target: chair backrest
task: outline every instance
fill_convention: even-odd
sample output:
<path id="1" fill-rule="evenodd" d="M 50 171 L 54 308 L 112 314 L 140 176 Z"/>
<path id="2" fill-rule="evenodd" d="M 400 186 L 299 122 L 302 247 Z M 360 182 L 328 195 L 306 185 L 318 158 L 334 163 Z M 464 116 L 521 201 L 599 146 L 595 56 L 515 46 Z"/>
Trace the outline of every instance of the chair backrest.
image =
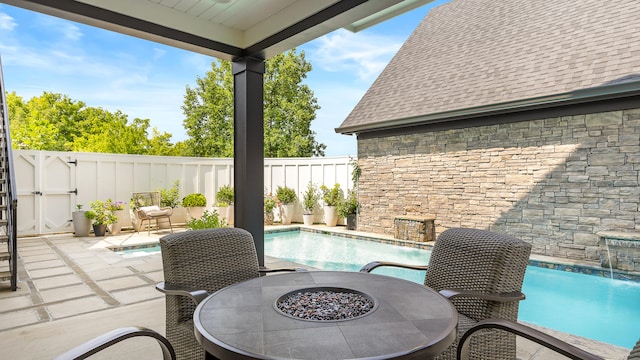
<path id="1" fill-rule="evenodd" d="M 136 208 L 152 206 L 160 206 L 160 192 L 154 191 L 149 192 L 133 192 L 131 198 L 133 203 Z"/>
<path id="2" fill-rule="evenodd" d="M 438 237 L 433 248 L 425 280 L 425 285 L 439 291 L 445 289 L 459 289 L 494 294 L 521 291 L 525 272 L 531 249 L 531 245 L 519 239 L 507 235 L 478 229 L 452 228 L 441 233 Z M 516 320 L 518 311 L 518 300 L 504 303 L 462 297 L 450 299 L 460 314 L 461 313 L 477 321 L 491 317 L 496 317 Z"/>
<path id="3" fill-rule="evenodd" d="M 640 338 L 639 338 L 634 346 L 631 351 L 627 359 L 628 360 L 640 360 Z"/>
<path id="4" fill-rule="evenodd" d="M 259 276 L 259 266 L 257 254 L 252 235 L 248 231 L 238 228 L 216 228 L 181 232 L 164 236 L 160 240 L 165 284 L 191 290 L 205 290 L 210 293 L 232 284 Z M 196 305 L 186 297 L 167 296 L 167 306 L 179 306 L 180 317 L 176 321 L 190 320 Z"/>

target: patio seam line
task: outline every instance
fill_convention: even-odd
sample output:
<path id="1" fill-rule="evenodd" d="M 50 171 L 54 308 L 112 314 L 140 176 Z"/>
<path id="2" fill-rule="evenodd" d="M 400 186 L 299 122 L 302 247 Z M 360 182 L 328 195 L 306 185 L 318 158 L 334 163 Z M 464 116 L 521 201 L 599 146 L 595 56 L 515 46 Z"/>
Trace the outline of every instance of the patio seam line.
<path id="1" fill-rule="evenodd" d="M 127 266 L 126 268 L 130 270 L 134 275 L 142 280 L 148 284 L 153 285 L 157 284 L 155 283 L 157 282 L 147 277 L 147 272 L 144 272 L 139 270 L 132 266 Z"/>
<path id="2" fill-rule="evenodd" d="M 38 317 L 39 322 L 44 322 L 51 321 L 52 318 L 44 306 L 45 303 L 33 281 L 33 280 L 25 269 L 23 259 L 22 261 L 22 256 L 19 256 L 18 266 L 19 270 L 18 271 L 19 275 L 22 275 L 28 288 L 29 292 L 29 296 L 31 300 L 32 305 L 23 309 L 24 310 L 34 309 Z"/>
<path id="3" fill-rule="evenodd" d="M 113 297 L 112 298 L 111 294 L 99 287 L 93 279 L 85 272 L 71 259 L 64 254 L 64 252 L 59 249 L 50 241 L 48 237 L 43 237 L 43 239 L 62 260 L 79 276 L 83 283 L 87 285 L 91 290 L 109 306 L 118 306 L 122 304 Z"/>

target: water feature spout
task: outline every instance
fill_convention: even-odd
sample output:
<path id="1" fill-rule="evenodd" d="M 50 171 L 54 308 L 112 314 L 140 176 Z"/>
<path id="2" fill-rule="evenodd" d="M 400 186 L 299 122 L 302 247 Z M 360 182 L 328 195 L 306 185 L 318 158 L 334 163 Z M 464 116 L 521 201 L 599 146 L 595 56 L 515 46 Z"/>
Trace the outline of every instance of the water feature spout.
<path id="1" fill-rule="evenodd" d="M 611 259 L 611 255 L 607 238 L 605 238 L 605 244 L 607 252 L 608 262 L 610 273 L 610 278 L 612 279 L 614 278 L 613 273 L 613 268 Z"/>

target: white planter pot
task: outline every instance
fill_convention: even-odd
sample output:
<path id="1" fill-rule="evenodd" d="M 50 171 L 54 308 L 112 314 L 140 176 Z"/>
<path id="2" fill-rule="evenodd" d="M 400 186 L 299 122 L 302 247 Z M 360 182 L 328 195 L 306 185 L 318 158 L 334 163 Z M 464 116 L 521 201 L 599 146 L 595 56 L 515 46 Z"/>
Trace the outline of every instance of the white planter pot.
<path id="1" fill-rule="evenodd" d="M 291 224 L 295 207 L 294 208 L 294 204 L 283 204 L 281 207 L 281 221 L 283 225 L 286 225 Z"/>
<path id="2" fill-rule="evenodd" d="M 304 225 L 309 226 L 313 225 L 314 215 L 312 214 L 303 214 L 303 221 Z"/>
<path id="3" fill-rule="evenodd" d="M 200 219 L 202 216 L 204 211 L 204 207 L 202 206 L 198 206 L 194 207 L 187 207 L 187 221 L 191 220 L 192 219 Z"/>
<path id="4" fill-rule="evenodd" d="M 131 223 L 133 228 L 136 232 L 140 231 L 141 220 L 138 217 L 135 209 L 130 209 L 130 211 Z"/>
<path id="5" fill-rule="evenodd" d="M 228 225 L 234 225 L 234 205 L 229 205 L 226 210 L 226 221 Z"/>
<path id="6" fill-rule="evenodd" d="M 218 217 L 222 220 L 227 221 L 227 206 L 223 207 L 214 207 L 218 214 Z"/>
<path id="7" fill-rule="evenodd" d="M 113 215 L 117 217 L 119 219 L 113 224 L 109 224 L 108 226 L 108 230 L 111 235 L 116 235 L 120 233 L 122 228 L 125 223 L 126 218 L 126 214 L 125 210 L 115 210 L 114 212 L 113 210 Z"/>
<path id="8" fill-rule="evenodd" d="M 159 218 L 155 220 L 149 220 L 152 221 L 157 221 L 158 227 L 160 229 L 170 229 L 171 227 L 170 219 L 166 217 L 162 218 Z"/>
<path id="9" fill-rule="evenodd" d="M 338 217 L 336 209 L 336 206 L 324 206 L 324 212 L 325 224 L 330 227 L 334 227 L 337 225 Z"/>
<path id="10" fill-rule="evenodd" d="M 72 213 L 72 221 L 74 229 L 75 236 L 80 237 L 88 236 L 91 228 L 91 220 L 85 217 L 85 211 L 76 211 Z"/>
<path id="11" fill-rule="evenodd" d="M 187 209 L 181 206 L 180 206 L 173 209 L 173 212 L 170 218 L 172 224 L 185 224 L 188 219 L 188 213 Z"/>

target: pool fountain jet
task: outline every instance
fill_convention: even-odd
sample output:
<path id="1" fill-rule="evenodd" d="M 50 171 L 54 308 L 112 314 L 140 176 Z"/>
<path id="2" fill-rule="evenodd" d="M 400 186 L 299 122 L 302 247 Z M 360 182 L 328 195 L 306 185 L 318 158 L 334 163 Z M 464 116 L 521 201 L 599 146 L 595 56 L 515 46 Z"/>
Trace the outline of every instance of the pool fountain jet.
<path id="1" fill-rule="evenodd" d="M 600 263 L 603 268 L 609 268 L 611 279 L 614 275 L 614 269 L 640 272 L 640 233 L 627 232 L 623 231 L 607 231 L 596 234 L 600 237 Z"/>

